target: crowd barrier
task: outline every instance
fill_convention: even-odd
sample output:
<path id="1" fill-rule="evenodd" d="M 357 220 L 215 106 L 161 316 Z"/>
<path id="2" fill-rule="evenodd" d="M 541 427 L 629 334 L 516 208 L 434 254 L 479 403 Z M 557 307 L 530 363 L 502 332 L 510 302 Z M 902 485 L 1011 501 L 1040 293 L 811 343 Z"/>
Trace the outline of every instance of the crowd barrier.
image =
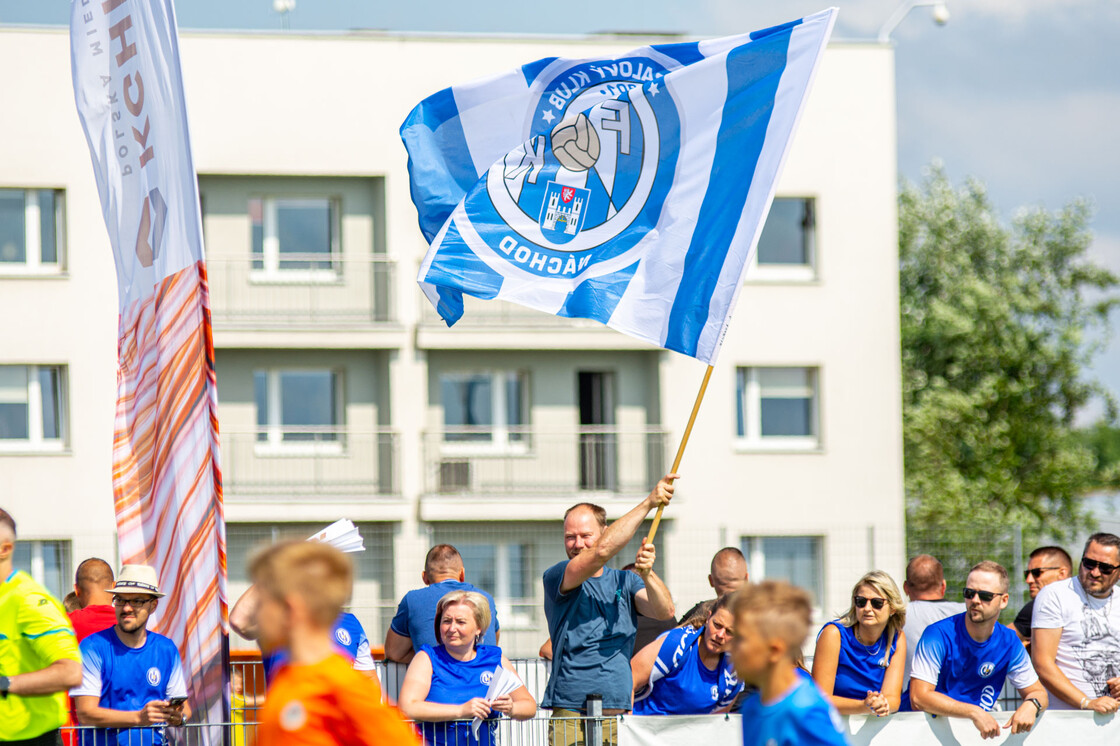
<path id="1" fill-rule="evenodd" d="M 842 718 L 852 746 L 978 746 L 982 744 L 1023 744 L 1027 746 L 1115 746 L 1120 743 L 1120 720 L 1116 715 L 1102 716 L 1093 713 L 1070 711 L 1047 711 L 1028 734 L 1011 735 L 1009 729 L 995 739 L 985 741 L 968 719 L 935 717 L 920 713 L 900 713 L 884 718 L 857 716 Z M 501 746 L 548 746 L 550 727 L 580 728 L 586 746 L 604 746 L 612 728 L 616 729 L 618 746 L 732 746 L 741 742 L 743 725 L 739 715 L 620 717 L 551 719 L 543 712 L 533 719 L 517 722 L 503 718 L 496 725 L 497 743 Z M 257 746 L 256 723 L 249 722 L 167 727 L 165 733 L 174 744 L 185 746 Z M 143 746 L 151 743 L 151 729 L 137 729 L 118 742 L 93 729 L 75 728 L 75 746 Z M 450 746 L 471 746 L 465 740 L 449 737 L 445 742 Z M 995 713 L 1003 724 L 1010 713 Z M 69 733 L 64 729 L 64 743 L 71 743 Z M 439 727 L 452 728 L 451 724 L 435 724 Z"/>

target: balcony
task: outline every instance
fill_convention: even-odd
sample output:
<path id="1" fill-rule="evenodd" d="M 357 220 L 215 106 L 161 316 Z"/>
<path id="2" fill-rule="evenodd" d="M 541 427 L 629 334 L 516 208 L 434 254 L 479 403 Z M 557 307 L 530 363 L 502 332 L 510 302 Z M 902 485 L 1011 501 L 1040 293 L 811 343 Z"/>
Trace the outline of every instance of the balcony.
<path id="1" fill-rule="evenodd" d="M 284 254 L 281 259 L 267 262 L 259 255 L 225 256 L 218 254 L 207 258 L 213 322 L 216 334 L 232 332 L 285 332 L 304 330 L 320 333 L 325 330 L 364 330 L 394 328 L 397 317 L 392 295 L 395 262 L 387 257 L 371 255 L 355 258 L 347 256 L 318 254 Z"/>
<path id="2" fill-rule="evenodd" d="M 309 501 L 336 502 L 367 501 L 373 496 L 395 496 L 399 494 L 398 471 L 399 435 L 391 430 L 358 431 L 334 428 L 297 428 L 285 427 L 281 430 L 267 430 L 220 432 L 224 489 L 227 502 L 298 503 Z"/>
<path id="3" fill-rule="evenodd" d="M 633 495 L 646 493 L 663 473 L 666 466 L 666 431 L 658 428 L 626 428 L 595 426 L 565 432 L 540 430 L 526 427 L 496 428 L 454 428 L 424 433 L 425 494 L 434 497 L 470 497 L 472 502 L 492 498 L 505 501 L 555 497 L 566 500 L 580 493 L 595 493 L 629 499 Z"/>

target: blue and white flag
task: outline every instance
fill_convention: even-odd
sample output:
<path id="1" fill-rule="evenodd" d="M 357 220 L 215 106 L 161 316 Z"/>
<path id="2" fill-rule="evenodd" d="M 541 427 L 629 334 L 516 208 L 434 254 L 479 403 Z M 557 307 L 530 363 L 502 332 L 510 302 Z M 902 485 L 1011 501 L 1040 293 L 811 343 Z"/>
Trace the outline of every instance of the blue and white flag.
<path id="1" fill-rule="evenodd" d="M 419 103 L 400 128 L 408 152 L 412 194 L 429 248 L 417 281 L 449 326 L 463 315 L 462 294 L 509 301 L 561 316 L 594 319 L 620 331 L 712 364 L 717 357 L 751 252 L 756 246 L 792 137 L 835 20 L 835 8 L 784 25 L 749 34 L 696 43 L 647 46 L 613 59 L 542 59 L 509 73 L 440 91 Z"/>

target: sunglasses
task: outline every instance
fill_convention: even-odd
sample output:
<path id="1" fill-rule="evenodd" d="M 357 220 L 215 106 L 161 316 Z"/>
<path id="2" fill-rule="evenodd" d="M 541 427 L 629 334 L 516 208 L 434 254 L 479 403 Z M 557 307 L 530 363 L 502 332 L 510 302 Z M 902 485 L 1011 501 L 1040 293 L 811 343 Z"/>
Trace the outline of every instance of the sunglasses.
<path id="1" fill-rule="evenodd" d="M 883 598 L 869 598 L 861 596 L 854 596 L 853 601 L 856 607 L 862 609 L 869 603 L 870 603 L 874 610 L 881 610 L 884 606 L 887 600 Z"/>
<path id="2" fill-rule="evenodd" d="M 979 595 L 981 601 L 986 604 L 991 602 L 995 598 L 1005 594 L 986 591 L 982 591 L 966 587 L 963 591 L 963 595 L 966 600 L 970 600 Z"/>
<path id="3" fill-rule="evenodd" d="M 1060 569 L 1059 567 L 1041 567 L 1024 570 L 1024 580 L 1027 580 L 1030 576 L 1037 580 L 1043 572 Z"/>
<path id="4" fill-rule="evenodd" d="M 147 605 L 154 599 L 150 598 L 139 599 L 133 598 L 123 598 L 115 595 L 112 599 L 113 606 L 122 607 L 128 606 L 134 608 L 141 608 Z"/>
<path id="5" fill-rule="evenodd" d="M 1083 557 L 1080 562 L 1084 568 L 1090 571 L 1098 568 L 1102 575 L 1108 575 L 1116 571 L 1119 566 L 1097 561 Z"/>

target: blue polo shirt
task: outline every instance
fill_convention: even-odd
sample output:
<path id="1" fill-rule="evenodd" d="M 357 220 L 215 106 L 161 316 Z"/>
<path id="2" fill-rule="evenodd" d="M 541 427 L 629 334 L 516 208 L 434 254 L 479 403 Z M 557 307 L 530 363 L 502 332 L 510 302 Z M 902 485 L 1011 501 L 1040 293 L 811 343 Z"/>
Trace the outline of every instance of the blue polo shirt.
<path id="1" fill-rule="evenodd" d="M 479 593 L 486 597 L 490 607 L 491 622 L 483 637 L 482 645 L 497 645 L 496 632 L 500 629 L 494 599 L 490 594 L 468 583 L 455 580 L 446 580 L 425 587 L 407 592 L 399 604 L 396 614 L 390 623 L 390 629 L 397 634 L 411 639 L 413 651 L 418 651 L 425 645 L 435 647 L 441 644 L 435 633 L 435 613 L 439 600 L 445 595 L 454 591 L 471 591 Z"/>
<path id="2" fill-rule="evenodd" d="M 926 628 L 918 644 L 913 661 L 912 677 L 935 685 L 935 690 L 956 700 L 979 706 L 988 711 L 994 709 L 1006 677 L 1017 689 L 1023 689 L 1039 680 L 1024 646 L 1014 632 L 1001 624 L 996 624 L 990 637 L 982 643 L 976 642 L 968 633 L 965 619 L 967 612 L 938 621 Z"/>
<path id="3" fill-rule="evenodd" d="M 637 626 L 635 596 L 646 585 L 636 573 L 604 567 L 602 575 L 585 580 L 580 586 L 564 594 L 560 590 L 567 564 L 566 560 L 547 569 L 543 575 L 545 612 L 553 647 L 553 667 L 542 703 L 543 707 L 582 710 L 588 694 L 602 694 L 604 709 L 631 709 L 632 677 L 630 663 Z"/>
<path id="4" fill-rule="evenodd" d="M 188 696 L 179 652 L 174 642 L 162 635 L 148 630 L 143 647 L 133 648 L 124 645 L 117 636 L 115 626 L 86 637 L 79 646 L 82 658 L 83 678 L 81 684 L 70 692 L 71 697 L 97 696 L 100 707 L 124 711 L 138 711 L 150 702 Z M 108 728 L 80 731 L 83 746 L 115 744 L 122 746 L 157 746 L 165 742 L 161 728 L 146 728 L 126 729 Z"/>

